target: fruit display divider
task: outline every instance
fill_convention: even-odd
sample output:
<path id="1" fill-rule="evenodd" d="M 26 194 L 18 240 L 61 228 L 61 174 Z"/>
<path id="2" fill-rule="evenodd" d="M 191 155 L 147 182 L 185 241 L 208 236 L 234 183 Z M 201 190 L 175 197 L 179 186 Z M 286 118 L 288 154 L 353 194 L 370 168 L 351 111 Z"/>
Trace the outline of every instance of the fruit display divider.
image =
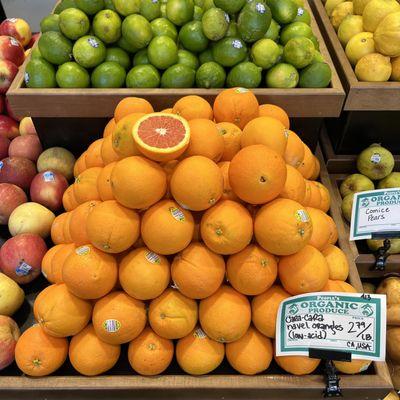
<path id="1" fill-rule="evenodd" d="M 175 361 L 164 374 L 157 377 L 143 377 L 135 374 L 129 367 L 126 357 L 121 356 L 121 359 L 115 367 L 105 375 L 94 377 L 78 376 L 68 362 L 55 374 L 44 378 L 29 378 L 20 374 L 15 366 L 0 372 L 0 399 L 11 399 L 24 395 L 34 396 L 40 392 L 41 398 L 54 399 L 67 399 L 73 395 L 75 399 L 86 398 L 108 399 L 112 398 L 127 399 L 133 396 L 143 399 L 158 399 L 161 395 L 165 398 L 194 400 L 201 399 L 237 399 L 245 397 L 249 400 L 267 398 L 271 400 L 311 400 L 322 399 L 325 381 L 320 368 L 313 375 L 295 376 L 283 373 L 274 362 L 266 373 L 253 376 L 238 375 L 228 366 L 226 361 L 213 373 L 205 376 L 195 377 L 182 374 Z M 368 398 L 383 398 L 393 388 L 386 362 L 374 362 L 367 371 L 359 375 L 341 375 L 340 385 L 345 396 L 354 400 L 364 400 Z M 24 329 L 33 324 L 32 306 L 35 296 L 45 285 L 44 278 L 38 278 L 27 292 L 27 300 L 24 304 L 22 311 L 17 313 L 17 318 Z M 362 284 L 356 268 L 342 222 L 338 223 L 339 245 L 349 259 L 350 272 L 348 281 L 360 292 L 362 292 Z M 332 194 L 333 190 L 320 147 L 315 152 L 321 163 L 321 181 Z M 336 222 L 340 216 L 340 212 L 333 202 L 330 213 Z M 122 353 L 127 353 L 124 348 Z"/>

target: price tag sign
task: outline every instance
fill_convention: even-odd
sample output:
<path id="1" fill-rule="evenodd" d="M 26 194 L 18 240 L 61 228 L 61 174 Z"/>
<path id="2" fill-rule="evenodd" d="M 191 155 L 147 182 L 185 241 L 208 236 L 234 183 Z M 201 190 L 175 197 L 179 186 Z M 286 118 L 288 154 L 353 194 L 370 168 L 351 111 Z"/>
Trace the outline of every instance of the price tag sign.
<path id="1" fill-rule="evenodd" d="M 364 297 L 350 293 L 320 292 L 316 293 L 294 296 L 283 301 L 280 305 L 278 312 L 276 328 L 276 352 L 277 356 L 294 355 L 308 356 L 310 348 L 327 351 L 339 351 L 351 353 L 353 359 L 362 359 L 378 361 L 384 361 L 386 349 L 386 295 L 369 295 Z"/>
<path id="2" fill-rule="evenodd" d="M 350 235 L 350 240 L 372 239 L 373 234 L 381 234 L 390 237 L 395 237 L 400 235 L 400 188 L 388 189 L 360 192 L 355 194 L 353 202 Z"/>

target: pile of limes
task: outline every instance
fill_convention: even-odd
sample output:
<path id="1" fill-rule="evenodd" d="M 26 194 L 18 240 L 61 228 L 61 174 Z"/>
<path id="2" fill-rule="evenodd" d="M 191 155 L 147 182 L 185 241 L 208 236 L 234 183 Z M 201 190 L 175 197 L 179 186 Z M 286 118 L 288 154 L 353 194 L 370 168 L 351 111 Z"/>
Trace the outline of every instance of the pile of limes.
<path id="1" fill-rule="evenodd" d="M 42 35 L 26 68 L 25 79 L 26 86 L 30 88 L 46 88 L 50 87 L 75 88 L 93 87 L 98 88 L 188 88 L 192 87 L 209 88 L 236 87 L 256 88 L 260 86 L 276 88 L 311 87 L 327 87 L 331 79 L 330 67 L 324 61 L 319 51 L 319 44 L 310 27 L 311 17 L 304 7 L 301 0 L 63 0 L 56 6 L 55 13 L 45 17 L 41 23 Z"/>

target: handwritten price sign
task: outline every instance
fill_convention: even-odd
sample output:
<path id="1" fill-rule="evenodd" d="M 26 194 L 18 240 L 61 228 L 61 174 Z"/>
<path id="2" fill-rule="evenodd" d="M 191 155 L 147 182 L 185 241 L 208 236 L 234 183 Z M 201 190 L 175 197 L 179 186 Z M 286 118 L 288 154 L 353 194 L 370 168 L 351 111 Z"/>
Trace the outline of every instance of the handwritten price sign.
<path id="1" fill-rule="evenodd" d="M 367 299 L 358 295 L 341 293 L 321 292 L 322 293 L 309 294 L 292 297 L 282 302 L 278 311 L 276 337 L 276 351 L 278 356 L 285 355 L 309 355 L 309 350 L 313 349 L 349 352 L 353 359 L 365 359 L 379 361 L 385 361 L 386 325 L 386 297 L 382 295 L 371 295 Z"/>

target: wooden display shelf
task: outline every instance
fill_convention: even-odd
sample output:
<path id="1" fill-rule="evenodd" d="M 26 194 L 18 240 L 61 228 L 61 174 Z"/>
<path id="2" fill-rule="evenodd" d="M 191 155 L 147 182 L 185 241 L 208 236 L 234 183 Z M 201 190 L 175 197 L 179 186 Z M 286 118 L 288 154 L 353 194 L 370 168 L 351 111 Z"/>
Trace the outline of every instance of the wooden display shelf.
<path id="1" fill-rule="evenodd" d="M 16 115 L 47 118 L 51 117 L 86 118 L 111 117 L 118 102 L 123 98 L 129 96 L 137 96 L 142 97 L 150 101 L 156 110 L 160 110 L 170 107 L 181 97 L 187 95 L 199 95 L 212 102 L 221 90 L 213 89 L 126 89 L 29 89 L 24 86 L 24 80 L 25 68 L 30 59 L 29 56 L 20 70 L 7 94 L 10 104 Z M 258 88 L 253 90 L 261 103 L 273 103 L 282 107 L 287 111 L 290 117 L 299 117 L 303 118 L 316 117 L 336 117 L 340 115 L 345 97 L 345 93 L 320 30 L 309 6 L 306 0 L 305 7 L 309 10 L 312 17 L 312 29 L 320 43 L 320 50 L 324 58 L 331 68 L 332 72 L 332 79 L 330 87 L 318 89 L 306 89 L 301 88 L 287 89 Z"/>
<path id="2" fill-rule="evenodd" d="M 358 80 L 332 25 L 321 0 L 311 0 L 311 5 L 320 26 L 322 32 L 343 83 L 347 96 L 344 106 L 344 111 L 395 111 L 400 110 L 400 82 L 363 82 Z"/>
<path id="3" fill-rule="evenodd" d="M 175 399 L 224 399 L 238 399 L 244 396 L 248 399 L 271 399 L 300 400 L 323 399 L 324 379 L 320 368 L 315 374 L 301 377 L 285 374 L 273 362 L 267 373 L 254 376 L 237 375 L 225 362 L 216 372 L 206 376 L 196 377 L 184 375 L 175 364 L 167 370 L 167 374 L 156 377 L 142 377 L 134 374 L 122 355 L 122 359 L 108 374 L 97 377 L 86 377 L 78 376 L 69 365 L 65 366 L 55 375 L 43 378 L 29 378 L 21 375 L 14 366 L 13 373 L 0 372 L 0 398 L 13 399 L 15 394 L 24 394 L 45 393 L 48 399 L 68 398 L 67 394 L 74 393 L 74 398 L 132 398 L 155 399 L 161 397 Z M 346 398 L 357 400 L 384 398 L 392 388 L 388 367 L 385 362 L 375 362 L 367 372 L 359 375 L 341 375 L 340 385 Z M 348 257 L 350 267 L 349 282 L 361 293 L 362 286 L 345 233 L 345 227 L 341 221 L 337 203 L 332 202 L 331 215 L 338 223 L 339 245 Z M 36 294 L 46 283 L 34 281 L 31 291 L 27 296 L 28 302 L 24 305 L 25 313 L 23 329 L 33 324 L 32 305 Z M 321 150 L 317 147 L 317 155 L 321 161 L 321 181 L 332 194 L 333 188 L 324 164 Z"/>

